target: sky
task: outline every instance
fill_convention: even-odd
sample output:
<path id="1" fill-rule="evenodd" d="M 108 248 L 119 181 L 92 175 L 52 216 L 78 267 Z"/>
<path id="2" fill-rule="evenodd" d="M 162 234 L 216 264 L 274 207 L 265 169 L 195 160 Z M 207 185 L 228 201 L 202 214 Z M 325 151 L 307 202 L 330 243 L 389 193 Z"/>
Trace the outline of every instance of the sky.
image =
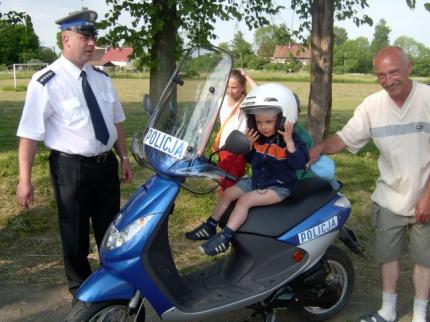
<path id="1" fill-rule="evenodd" d="M 356 27 L 350 20 L 341 22 L 335 21 L 335 26 L 346 28 L 349 40 L 364 36 L 371 41 L 374 33 L 374 27 L 381 18 L 385 19 L 391 31 L 390 38 L 391 43 L 400 36 L 406 36 L 411 37 L 430 48 L 430 13 L 425 10 L 423 5 L 427 0 L 417 0 L 415 10 L 410 10 L 406 4 L 406 0 L 368 0 L 369 6 L 365 11 L 373 20 L 375 24 L 371 27 L 367 26 Z M 56 46 L 56 33 L 59 29 L 54 21 L 65 16 L 70 12 L 79 10 L 83 6 L 98 12 L 100 18 L 108 9 L 105 0 L 0 0 L 0 12 L 6 12 L 10 10 L 27 12 L 31 16 L 35 31 L 43 46 L 52 47 Z M 244 23 L 230 22 L 217 22 L 215 25 L 218 38 L 213 44 L 231 41 L 235 32 L 242 31 L 246 40 L 252 44 L 254 40 L 254 31 L 249 31 Z M 299 24 L 297 16 L 289 9 L 285 9 L 279 15 L 268 17 L 271 22 L 276 24 L 285 23 L 289 29 L 297 28 Z M 289 8 L 289 0 L 274 0 L 275 3 Z"/>

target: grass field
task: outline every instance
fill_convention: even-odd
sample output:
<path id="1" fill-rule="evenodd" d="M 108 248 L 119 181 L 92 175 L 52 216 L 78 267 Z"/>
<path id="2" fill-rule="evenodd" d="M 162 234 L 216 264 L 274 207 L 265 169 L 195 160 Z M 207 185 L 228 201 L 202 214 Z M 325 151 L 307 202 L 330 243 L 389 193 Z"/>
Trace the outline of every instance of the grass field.
<path id="1" fill-rule="evenodd" d="M 41 283 L 61 283 L 65 281 L 63 274 L 61 249 L 57 224 L 56 208 L 50 184 L 47 161 L 48 152 L 41 143 L 33 169 L 33 181 L 36 191 L 35 202 L 29 210 L 23 210 L 17 206 L 15 199 L 15 189 L 18 177 L 17 162 L 17 139 L 15 135 L 25 97 L 25 92 L 6 90 L 11 83 L 10 79 L 0 77 L 0 215 L 0 280 L 20 283 L 34 282 Z M 370 252 L 370 221 L 368 216 L 369 198 L 377 176 L 376 162 L 377 152 L 374 145 L 370 144 L 357 155 L 353 156 L 345 152 L 334 157 L 337 165 L 338 179 L 344 183 L 343 193 L 352 201 L 353 209 L 348 225 L 355 230 L 368 252 Z M 209 259 L 200 255 L 195 244 L 187 241 L 183 238 L 184 232 L 193 227 L 207 217 L 216 200 L 216 195 L 195 196 L 184 190 L 177 200 L 175 210 L 170 223 L 171 243 L 177 265 L 181 268 L 191 265 L 197 265 Z M 365 76 L 362 80 L 354 83 L 338 82 L 333 84 L 333 103 L 331 132 L 338 130 L 352 114 L 354 109 L 364 97 L 378 90 L 378 85 Z M 146 120 L 141 101 L 144 93 L 149 91 L 149 79 L 129 79 L 115 78 L 114 84 L 118 92 L 126 113 L 125 131 L 129 142 L 134 133 L 144 128 Z M 139 167 L 133 160 L 134 179 L 132 184 L 122 185 L 122 202 L 125 203 L 130 194 L 150 176 L 150 172 Z M 290 80 L 284 84 L 299 95 L 302 105 L 301 122 L 305 123 L 306 104 L 309 93 L 309 83 Z M 377 276 L 365 274 L 361 276 L 363 288 L 368 283 L 375 283 Z M 354 258 L 356 265 L 364 272 L 375 267 Z M 254 78 L 261 83 L 267 81 L 268 75 L 254 74 Z M 97 253 L 93 243 L 91 256 L 93 265 L 97 264 Z M 29 79 L 20 78 L 17 83 L 25 87 Z"/>

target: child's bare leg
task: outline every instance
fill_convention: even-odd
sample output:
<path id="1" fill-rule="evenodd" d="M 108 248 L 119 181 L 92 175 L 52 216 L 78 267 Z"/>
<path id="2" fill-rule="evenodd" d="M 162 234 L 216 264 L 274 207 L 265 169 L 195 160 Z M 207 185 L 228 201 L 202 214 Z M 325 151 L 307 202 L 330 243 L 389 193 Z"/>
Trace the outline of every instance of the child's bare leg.
<path id="1" fill-rule="evenodd" d="M 217 221 L 219 221 L 222 216 L 226 210 L 233 201 L 238 199 L 241 196 L 245 194 L 245 192 L 235 186 L 234 186 L 227 188 L 224 193 L 218 201 L 217 205 L 215 207 L 212 212 L 211 217 Z"/>
<path id="2" fill-rule="evenodd" d="M 251 207 L 268 205 L 276 203 L 281 201 L 281 199 L 277 193 L 273 190 L 269 189 L 263 190 L 254 190 L 243 195 L 239 198 L 231 215 L 227 224 L 227 227 L 234 231 L 235 231 L 247 220 L 248 212 Z"/>

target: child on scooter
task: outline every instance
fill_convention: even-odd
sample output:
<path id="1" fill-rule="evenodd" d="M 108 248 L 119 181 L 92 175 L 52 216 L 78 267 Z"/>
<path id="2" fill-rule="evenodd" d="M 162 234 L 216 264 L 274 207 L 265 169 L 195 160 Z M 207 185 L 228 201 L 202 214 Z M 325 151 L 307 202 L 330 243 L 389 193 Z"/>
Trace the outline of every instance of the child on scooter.
<path id="1" fill-rule="evenodd" d="M 247 137 L 250 143 L 251 151 L 244 157 L 252 166 L 252 177 L 242 179 L 233 186 L 225 190 L 207 221 L 190 232 L 186 233 L 186 238 L 193 240 L 209 240 L 199 247 L 205 254 L 212 256 L 225 251 L 229 248 L 230 241 L 239 227 L 246 221 L 250 207 L 269 205 L 280 202 L 288 196 L 294 184 L 297 180 L 296 169 L 304 169 L 309 157 L 306 145 L 293 130 L 295 119 L 286 121 L 282 111 L 297 105 L 291 103 L 294 97 L 286 87 L 276 84 L 265 84 L 261 91 L 256 88 L 247 95 L 266 105 L 252 106 L 246 105 L 242 108 L 255 125 L 255 128 L 250 128 L 247 133 Z M 226 226 L 220 233 L 216 234 L 216 227 L 220 219 L 231 203 L 237 201 Z"/>

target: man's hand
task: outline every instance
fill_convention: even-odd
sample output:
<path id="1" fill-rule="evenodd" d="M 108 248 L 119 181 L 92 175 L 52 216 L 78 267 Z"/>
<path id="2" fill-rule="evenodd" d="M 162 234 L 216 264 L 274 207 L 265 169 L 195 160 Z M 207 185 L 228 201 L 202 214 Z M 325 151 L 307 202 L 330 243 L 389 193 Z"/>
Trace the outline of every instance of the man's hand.
<path id="1" fill-rule="evenodd" d="M 24 208 L 29 208 L 30 203 L 32 203 L 34 199 L 34 188 L 31 182 L 27 183 L 25 183 L 19 182 L 17 186 L 16 193 L 16 197 L 18 204 Z"/>
<path id="2" fill-rule="evenodd" d="M 415 222 L 418 224 L 423 224 L 429 222 L 430 222 L 430 197 L 426 194 L 428 193 L 423 193 L 419 199 L 418 200 L 415 207 Z"/>
<path id="3" fill-rule="evenodd" d="M 131 182 L 132 178 L 132 172 L 130 163 L 129 159 L 123 159 L 122 161 L 121 159 L 122 176 L 122 180 L 124 183 L 128 183 Z"/>
<path id="4" fill-rule="evenodd" d="M 329 137 L 309 150 L 309 161 L 306 166 L 308 169 L 311 164 L 312 164 L 318 160 L 321 154 L 329 154 L 329 155 L 337 153 L 344 149 L 346 146 L 345 144 L 339 135 L 335 134 Z"/>
<path id="5" fill-rule="evenodd" d="M 317 144 L 319 145 L 316 145 L 312 148 L 309 151 L 309 160 L 307 164 L 306 163 L 306 168 L 308 168 L 314 163 L 318 160 L 322 152 L 323 147 L 321 144 Z"/>

